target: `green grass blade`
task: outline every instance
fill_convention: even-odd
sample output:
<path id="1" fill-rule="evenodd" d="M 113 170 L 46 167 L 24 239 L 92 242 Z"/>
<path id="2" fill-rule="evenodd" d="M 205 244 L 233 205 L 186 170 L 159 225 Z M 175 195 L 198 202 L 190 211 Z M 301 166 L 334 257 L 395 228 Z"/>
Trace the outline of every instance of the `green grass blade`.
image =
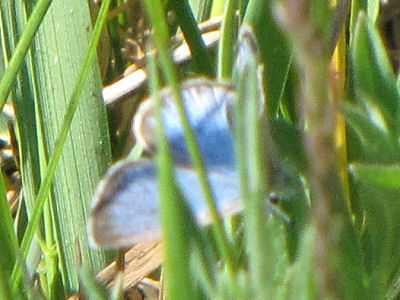
<path id="1" fill-rule="evenodd" d="M 77 237 L 81 239 L 82 259 L 96 271 L 100 270 L 105 262 L 104 251 L 91 251 L 86 242 L 86 221 L 88 214 L 90 200 L 99 177 L 103 175 L 110 159 L 110 151 L 108 137 L 107 117 L 100 95 L 102 85 L 98 69 L 92 64 L 86 79 L 82 78 L 77 79 L 87 83 L 83 85 L 82 95 L 83 101 L 79 102 L 60 161 L 54 176 L 53 193 L 55 217 L 55 223 L 57 228 L 54 232 L 60 234 L 55 239 L 60 250 L 60 260 L 66 269 L 63 273 L 68 276 L 64 277 L 67 290 L 76 290 L 78 282 L 75 270 L 77 255 L 74 245 Z M 37 71 L 42 76 L 39 85 L 39 91 L 42 96 L 38 106 L 41 113 L 46 155 L 51 155 L 63 120 L 63 114 L 68 104 L 80 65 L 85 57 L 85 52 L 78 50 L 88 46 L 91 30 L 91 21 L 89 8 L 86 2 L 78 0 L 66 2 L 54 2 L 38 33 L 37 40 L 48 52 L 39 52 L 34 55 Z M 66 11 L 71 11 L 77 7 L 81 7 L 72 17 L 65 14 Z M 71 35 L 75 35 L 75 43 L 65 43 Z M 92 43 L 90 51 L 96 50 L 97 45 Z M 61 64 L 54 64 L 55 56 Z M 54 30 L 58 25 L 62 30 Z M 70 63 L 61 65 L 64 61 Z"/>
<path id="2" fill-rule="evenodd" d="M 84 288 L 85 295 L 86 295 L 88 300 L 105 300 L 110 299 L 107 292 L 104 287 L 99 284 L 96 279 L 94 275 L 88 266 L 82 266 L 79 271 L 80 279 Z"/>
<path id="3" fill-rule="evenodd" d="M 258 95 L 257 92 L 257 65 L 253 64 L 249 69 L 248 80 L 254 84 L 248 84 L 245 89 L 247 102 L 245 110 L 246 130 L 246 140 L 247 145 L 246 162 L 247 170 L 248 174 L 249 196 L 244 213 L 247 243 L 247 249 L 249 257 L 249 264 L 250 274 L 253 284 L 254 298 L 261 300 L 268 294 L 273 298 L 274 285 L 273 274 L 274 259 L 270 255 L 266 256 L 265 253 L 271 253 L 268 248 L 269 243 L 264 242 L 269 236 L 267 231 L 266 220 L 267 212 L 265 204 L 266 196 L 268 193 L 268 183 L 265 165 L 268 158 L 264 150 L 262 151 L 262 144 L 265 133 L 260 128 Z"/>
<path id="4" fill-rule="evenodd" d="M 362 109 L 347 102 L 344 107 L 345 118 L 349 125 L 359 137 L 362 144 L 361 147 L 364 148 L 361 155 L 353 155 L 353 159 L 367 159 L 368 161 L 381 162 L 391 162 L 397 155 L 397 146 L 395 141 L 391 135 L 387 132 L 386 128 L 383 128 L 375 122 L 371 122 L 370 116 Z M 378 149 L 385 150 L 381 155 L 377 156 L 376 155 Z"/>
<path id="5" fill-rule="evenodd" d="M 255 299 L 263 299 L 267 293 L 274 299 L 274 290 L 277 285 L 274 285 L 272 268 L 274 264 L 273 255 L 266 241 L 270 238 L 267 226 L 267 212 L 265 203 L 268 192 L 268 183 L 266 169 L 266 162 L 268 158 L 265 151 L 263 151 L 263 143 L 266 133 L 262 131 L 261 127 L 259 98 L 261 97 L 258 84 L 259 77 L 257 73 L 259 64 L 255 56 L 250 56 L 251 54 L 256 55 L 256 53 L 251 53 L 246 59 L 243 69 L 237 69 L 236 82 L 238 94 L 238 104 L 236 109 L 237 123 L 235 126 L 237 134 L 236 137 L 236 143 L 242 193 L 245 203 L 244 218 L 246 247 L 248 258 L 251 296 Z M 266 257 L 265 253 L 271 254 Z"/>
<path id="6" fill-rule="evenodd" d="M 202 22 L 210 18 L 212 3 L 213 5 L 213 0 L 189 0 L 190 5 L 192 9 L 198 24 L 199 23 Z"/>
<path id="7" fill-rule="evenodd" d="M 0 272 L 5 278 L 9 278 L 14 264 L 16 260 L 18 245 L 17 238 L 13 226 L 13 222 L 6 196 L 6 189 L 4 183 L 3 175 L 0 173 L 0 235 L 1 239 L 0 248 L 0 262 L 1 268 Z M 1 288 L 6 288 L 8 283 L 3 282 L 3 287 Z"/>
<path id="8" fill-rule="evenodd" d="M 6 273 L 7 273 L 5 269 L 4 270 L 3 265 L 1 262 L 0 267 L 0 298 L 3 299 L 13 299 L 11 287 L 10 283 L 8 279 L 9 278 Z"/>
<path id="9" fill-rule="evenodd" d="M 400 165 L 398 164 L 388 165 L 374 164 L 354 163 L 349 166 L 349 170 L 355 177 L 364 182 L 371 184 L 389 188 L 393 188 L 397 189 L 400 188 Z"/>
<path id="10" fill-rule="evenodd" d="M 187 258 L 190 254 L 187 233 L 184 225 L 184 217 L 182 214 L 183 200 L 176 185 L 173 167 L 173 160 L 169 149 L 169 145 L 165 135 L 162 123 L 161 106 L 163 101 L 157 94 L 160 88 L 156 65 L 154 56 L 150 56 L 149 60 L 150 78 L 150 88 L 156 104 L 156 109 L 157 131 L 159 143 L 158 170 L 161 217 L 161 223 L 163 227 L 164 253 L 165 260 L 164 264 L 166 279 L 166 291 L 167 297 L 173 299 L 177 298 L 186 299 L 191 299 L 196 298 L 193 293 L 193 283 Z"/>
<path id="11" fill-rule="evenodd" d="M 23 189 L 22 193 L 24 198 L 27 210 L 27 215 L 30 216 L 33 205 L 40 183 L 40 167 L 38 163 L 37 133 L 36 126 L 35 106 L 33 100 L 39 97 L 34 87 L 35 75 L 32 65 L 32 57 L 31 52 L 28 52 L 23 67 L 16 78 L 11 99 L 15 107 L 16 115 L 16 132 L 18 143 L 19 160 Z M 5 61 L 5 65 L 9 65 L 10 56 L 18 47 L 17 43 L 24 34 L 23 30 L 28 27 L 27 22 L 27 7 L 21 2 L 1 1 L 2 30 L 2 34 L 6 37 L 3 44 L 3 57 Z M 35 270 L 41 255 L 38 244 L 34 242 L 34 246 L 30 250 L 25 263 L 28 270 Z M 19 222 L 23 230 L 26 222 L 25 212 Z M 39 23 L 39 20 L 34 21 Z"/>
<path id="12" fill-rule="evenodd" d="M 310 262 L 312 259 L 313 248 L 315 243 L 315 228 L 312 226 L 308 226 L 305 231 L 302 240 L 297 261 L 292 267 L 292 268 L 288 273 L 287 283 L 285 293 L 283 299 L 288 299 L 292 300 L 299 299 L 318 299 L 318 289 L 315 278 L 316 275 L 314 271 L 313 266 Z"/>
<path id="13" fill-rule="evenodd" d="M 236 12 L 238 7 L 238 0 L 227 0 L 224 14 L 225 16 L 222 23 L 221 30 L 222 33 L 218 51 L 217 78 L 220 80 L 225 80 L 231 78 L 232 69 L 234 61 L 236 36 L 237 36 L 237 25 L 238 21 L 236 16 Z"/>
<path id="14" fill-rule="evenodd" d="M 83 87 L 86 80 L 92 67 L 92 63 L 96 55 L 96 49 L 106 18 L 109 7 L 110 1 L 103 1 L 101 9 L 89 43 L 88 50 L 83 61 L 84 62 L 78 74 L 62 124 L 57 138 L 54 144 L 53 153 L 50 159 L 47 167 L 42 185 L 40 187 L 34 209 L 23 239 L 21 245 L 22 252 L 26 255 L 40 220 L 42 210 L 53 180 L 56 168 L 60 159 L 64 145 L 66 141 L 73 118 L 78 106 Z M 18 265 L 13 269 L 12 281 L 16 287 L 21 279 L 21 270 Z M 103 137 L 100 143 L 103 143 L 106 151 L 103 155 L 107 156 L 107 148 L 108 140 Z M 70 283 L 70 287 L 76 285 L 76 281 L 72 279 Z M 85 222 L 83 222 L 81 230 L 85 230 Z M 93 188 L 95 183 L 93 177 L 91 184 Z M 70 221 L 75 221 L 72 217 Z M 91 149 L 96 152 L 95 148 Z M 101 170 L 96 171 L 101 172 Z"/>
<path id="15" fill-rule="evenodd" d="M 379 13 L 380 7 L 380 2 L 382 1 L 376 0 L 369 0 L 367 6 L 368 4 L 367 13 L 369 18 L 374 24 L 377 20 L 377 18 Z"/>
<path id="16" fill-rule="evenodd" d="M 233 278 L 236 267 L 235 257 L 230 246 L 220 217 L 217 211 L 205 170 L 204 164 L 192 129 L 191 129 L 185 113 L 181 98 L 178 76 L 169 53 L 168 44 L 168 38 L 167 26 L 161 3 L 160 1 L 149 1 L 145 1 L 154 29 L 154 36 L 160 56 L 162 66 L 168 82 L 170 85 L 172 93 L 176 100 L 176 104 L 179 112 L 183 127 L 187 145 L 196 170 L 199 174 L 199 178 L 211 216 L 214 222 L 215 235 L 219 248 Z"/>
<path id="17" fill-rule="evenodd" d="M 286 38 L 280 28 L 276 23 L 272 14 L 272 7 L 275 1 L 269 0 L 250 0 L 247 7 L 246 13 L 244 17 L 244 23 L 251 24 L 258 41 L 260 50 L 261 60 L 265 66 L 264 71 L 264 88 L 267 92 L 268 104 L 267 111 L 271 116 L 275 116 L 277 112 L 281 96 L 285 87 L 291 62 L 291 51 Z"/>
<path id="18" fill-rule="evenodd" d="M 219 16 L 223 14 L 225 2 L 224 0 L 213 0 L 213 2 L 211 10 L 211 18 Z"/>
<path id="19" fill-rule="evenodd" d="M 12 270 L 14 264 L 16 260 L 18 253 L 18 244 L 16 235 L 13 226 L 13 222 L 10 211 L 6 196 L 6 191 L 2 174 L 0 174 L 0 237 L 1 241 L 0 246 L 0 299 L 12 299 L 11 294 L 12 296 L 11 283 L 9 280 Z"/>
<path id="20" fill-rule="evenodd" d="M 215 73 L 211 62 L 211 58 L 207 48 L 205 45 L 201 35 L 189 4 L 187 0 L 171 0 L 170 3 L 176 15 L 178 22 L 190 49 L 193 59 L 195 65 L 200 74 L 206 75 L 211 77 Z"/>
<path id="21" fill-rule="evenodd" d="M 373 105 L 371 110 L 379 110 L 381 115 L 388 128 L 398 137 L 400 130 L 399 121 L 400 111 L 400 96 L 396 84 L 396 79 L 383 42 L 380 37 L 377 29 L 370 21 L 365 14 L 361 13 L 357 20 L 352 51 L 352 56 L 354 75 L 354 79 L 358 96 L 362 97 L 361 91 L 367 94 Z"/>
<path id="22" fill-rule="evenodd" d="M 39 98 L 34 87 L 30 86 L 34 80 L 35 76 L 32 65 L 32 57 L 29 51 L 26 56 L 26 63 L 21 71 L 15 81 L 15 86 L 11 99 L 16 108 L 16 132 L 19 143 L 19 152 L 22 182 L 24 186 L 23 192 L 29 216 L 40 182 L 40 170 L 38 162 L 38 154 L 35 109 L 33 99 Z M 19 46 L 23 40 L 24 32 L 19 32 L 25 27 L 29 27 L 26 23 L 26 6 L 21 3 L 12 3 L 8 1 L 2 3 L 1 11 L 2 23 L 2 34 L 6 37 L 3 44 L 3 56 L 5 63 L 8 67 L 3 78 L 7 79 L 7 73 L 9 69 L 13 70 L 13 66 L 9 61 L 9 56 L 15 52 L 18 47 L 26 47 L 26 45 Z M 11 61 L 19 61 L 14 58 L 18 53 L 12 56 Z M 21 34 L 22 36 L 18 45 L 16 44 Z M 15 69 L 21 68 L 14 64 Z M 39 22 L 39 19 L 34 22 Z"/>
<path id="23" fill-rule="evenodd" d="M 36 5 L 34 10 L 32 12 L 23 34 L 22 34 L 17 46 L 7 68 L 6 72 L 4 74 L 0 83 L 0 110 L 3 107 L 11 90 L 18 72 L 22 66 L 24 60 L 27 52 L 28 51 L 34 36 L 38 28 L 52 1 L 53 0 L 40 0 Z"/>

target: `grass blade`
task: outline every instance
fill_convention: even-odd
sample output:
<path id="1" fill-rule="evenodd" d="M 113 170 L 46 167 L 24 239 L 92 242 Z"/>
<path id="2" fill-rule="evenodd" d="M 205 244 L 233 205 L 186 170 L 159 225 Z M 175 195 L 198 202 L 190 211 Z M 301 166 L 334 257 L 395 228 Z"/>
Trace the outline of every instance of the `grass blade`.
<path id="1" fill-rule="evenodd" d="M 92 63 L 96 55 L 96 46 L 98 42 L 105 23 L 107 13 L 110 5 L 110 1 L 103 1 L 101 9 L 89 43 L 88 50 L 84 59 L 84 62 L 78 74 L 70 99 L 58 136 L 54 144 L 53 153 L 49 161 L 47 168 L 45 172 L 44 179 L 40 187 L 34 209 L 23 239 L 21 245 L 22 253 L 26 255 L 40 220 L 42 210 L 53 180 L 56 168 L 60 159 L 64 145 L 66 141 L 73 118 L 78 106 L 84 84 L 92 67 Z M 21 270 L 18 265 L 14 268 L 12 277 L 15 288 L 21 279 Z M 77 282 L 73 272 L 72 278 L 68 285 L 71 288 L 76 287 Z M 99 139 L 105 146 L 105 152 L 109 141 L 103 137 Z M 85 230 L 85 220 L 81 220 L 81 226 L 80 231 Z M 98 180 L 93 178 L 91 184 L 94 189 L 95 180 Z M 72 264 L 74 259 L 75 255 L 71 252 L 72 258 Z M 87 249 L 85 255 L 90 255 Z M 72 217 L 69 221 L 75 221 Z M 92 254 L 97 257 L 100 254 Z M 102 172 L 98 168 L 97 172 Z M 97 267 L 99 269 L 100 263 Z"/>
<path id="2" fill-rule="evenodd" d="M 164 265 L 166 277 L 166 290 L 167 297 L 173 299 L 177 298 L 186 299 L 191 299 L 196 298 L 193 294 L 193 283 L 188 261 L 184 258 L 190 256 L 186 228 L 182 225 L 184 222 L 184 217 L 182 213 L 182 208 L 185 205 L 176 184 L 174 176 L 173 164 L 168 142 L 165 135 L 162 123 L 161 106 L 163 101 L 157 94 L 160 88 L 156 65 L 154 56 L 150 56 L 149 60 L 150 78 L 150 86 L 155 101 L 157 126 L 157 131 L 159 143 L 159 147 L 158 168 L 161 217 L 161 223 L 163 227 L 164 253 L 165 260 Z"/>
<path id="3" fill-rule="evenodd" d="M 32 12 L 30 18 L 14 52 L 7 69 L 2 78 L 0 85 L 0 109 L 2 110 L 3 107 L 11 90 L 18 72 L 22 66 L 24 59 L 38 28 L 52 1 L 53 0 L 40 0 L 36 5 L 34 10 Z"/>
<path id="4" fill-rule="evenodd" d="M 204 43 L 199 30 L 191 9 L 187 0 L 171 0 L 170 3 L 176 15 L 178 22 L 190 49 L 196 67 L 201 74 L 209 76 L 212 76 L 214 72 L 211 61 L 211 58 L 207 48 Z"/>
<path id="5" fill-rule="evenodd" d="M 0 280 L 5 280 L 0 283 L 1 286 L 0 289 L 4 289 L 3 293 L 7 293 L 7 286 L 9 289 L 9 283 L 7 279 L 10 275 L 14 264 L 16 260 L 18 246 L 17 237 L 14 230 L 13 226 L 13 222 L 10 211 L 6 196 L 6 191 L 2 174 L 0 174 L 0 235 L 1 239 L 0 248 L 0 266 L 1 264 L 0 276 L 4 276 Z"/>
<path id="6" fill-rule="evenodd" d="M 215 235 L 219 248 L 232 276 L 236 268 L 234 256 L 228 242 L 225 231 L 223 227 L 222 221 L 217 211 L 205 170 L 204 163 L 193 132 L 186 117 L 181 99 L 178 76 L 169 53 L 168 44 L 168 37 L 167 26 L 163 12 L 161 1 L 149 1 L 146 1 L 148 11 L 153 23 L 155 41 L 160 55 L 161 63 L 175 99 L 182 123 L 185 137 L 192 160 L 196 170 L 199 174 L 199 179 L 205 196 L 206 202 L 215 225 Z"/>

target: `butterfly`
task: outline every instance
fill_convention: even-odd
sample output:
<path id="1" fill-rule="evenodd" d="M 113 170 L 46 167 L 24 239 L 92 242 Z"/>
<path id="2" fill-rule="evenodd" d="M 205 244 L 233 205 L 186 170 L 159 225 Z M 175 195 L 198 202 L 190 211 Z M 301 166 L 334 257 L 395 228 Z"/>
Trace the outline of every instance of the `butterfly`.
<path id="1" fill-rule="evenodd" d="M 155 241 L 161 238 L 158 183 L 158 172 L 156 162 L 149 159 L 142 159 L 135 162 L 119 162 L 112 166 L 98 186 L 92 201 L 92 210 L 89 222 L 89 235 L 95 244 L 112 248 L 125 248 L 137 243 Z M 231 84 L 202 79 L 191 79 L 182 83 L 181 87 L 182 99 L 189 122 L 195 134 L 204 161 L 208 179 L 220 214 L 225 217 L 240 213 L 243 209 L 235 157 L 234 139 L 231 127 L 231 117 L 236 100 L 236 92 Z M 175 166 L 175 179 L 198 225 L 205 226 L 211 223 L 211 218 L 196 171 L 194 170 L 186 144 L 182 126 L 172 91 L 167 87 L 160 91 L 159 97 L 162 101 L 162 122 Z M 157 152 L 156 123 L 154 101 L 150 98 L 140 104 L 132 123 L 132 129 L 137 142 L 153 155 Z M 242 27 L 240 35 L 242 42 L 238 49 L 238 56 L 253 55 L 257 52 L 254 36 L 248 27 Z M 238 68 L 244 67 L 243 59 L 238 59 Z"/>

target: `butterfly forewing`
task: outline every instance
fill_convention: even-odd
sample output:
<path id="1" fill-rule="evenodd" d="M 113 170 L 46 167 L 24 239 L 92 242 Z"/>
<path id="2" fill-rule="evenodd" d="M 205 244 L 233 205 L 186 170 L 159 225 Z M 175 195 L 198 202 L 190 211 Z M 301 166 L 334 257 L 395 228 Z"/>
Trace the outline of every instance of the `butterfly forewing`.
<path id="1" fill-rule="evenodd" d="M 228 107 L 233 105 L 235 97 L 232 86 L 203 79 L 188 80 L 182 84 L 182 98 L 189 122 L 194 131 L 207 168 L 214 168 L 221 165 L 235 167 L 233 140 L 232 134 L 227 121 L 227 113 Z M 170 89 L 164 89 L 159 96 L 163 99 L 162 115 L 163 117 L 163 124 L 167 138 L 170 144 L 172 155 L 176 163 L 187 166 L 191 165 L 190 156 L 186 146 L 181 120 Z M 155 151 L 157 147 L 156 134 L 156 122 L 154 118 L 154 108 L 152 100 L 148 98 L 139 108 L 133 122 L 133 131 L 139 143 L 150 151 Z"/>

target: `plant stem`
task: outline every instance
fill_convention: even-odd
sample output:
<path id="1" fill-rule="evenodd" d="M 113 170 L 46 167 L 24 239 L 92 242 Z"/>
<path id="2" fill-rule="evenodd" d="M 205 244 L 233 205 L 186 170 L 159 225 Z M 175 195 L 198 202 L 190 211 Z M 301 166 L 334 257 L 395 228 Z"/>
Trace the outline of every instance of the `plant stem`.
<path id="1" fill-rule="evenodd" d="M 335 133 L 338 108 L 334 102 L 330 101 L 328 74 L 330 59 L 326 36 L 324 36 L 324 28 L 319 27 L 318 17 L 314 17 L 311 12 L 313 1 L 301 0 L 288 0 L 282 7 L 280 19 L 285 28 L 291 35 L 295 56 L 303 73 L 303 88 L 299 100 L 307 131 L 304 137 L 304 144 L 310 158 L 310 166 L 307 176 L 309 181 L 312 199 L 312 221 L 316 229 L 316 235 L 313 255 L 315 275 L 319 288 L 319 297 L 323 299 L 340 299 L 343 295 L 340 276 L 340 268 L 335 260 L 338 256 L 338 250 L 344 228 L 346 207 L 337 166 L 337 155 L 335 141 Z M 327 14 L 328 6 L 324 6 L 325 11 L 321 15 Z"/>

